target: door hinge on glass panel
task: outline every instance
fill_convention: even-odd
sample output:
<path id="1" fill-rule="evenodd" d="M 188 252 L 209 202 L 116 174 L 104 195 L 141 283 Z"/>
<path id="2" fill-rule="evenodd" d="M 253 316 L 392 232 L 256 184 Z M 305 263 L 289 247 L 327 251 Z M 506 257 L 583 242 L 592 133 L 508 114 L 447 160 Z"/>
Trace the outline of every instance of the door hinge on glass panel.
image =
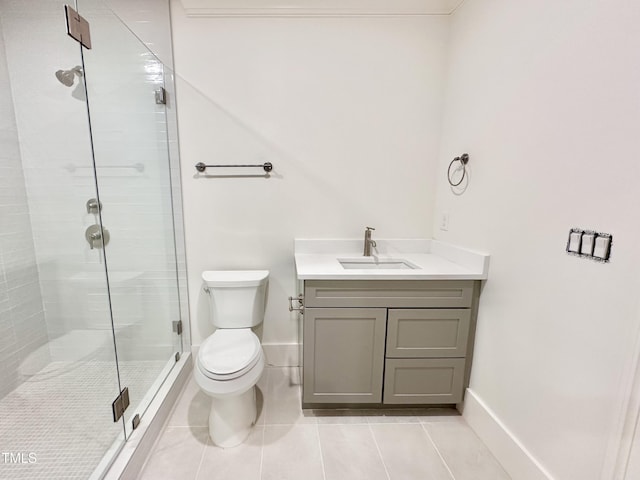
<path id="1" fill-rule="evenodd" d="M 139 426 L 140 422 L 140 418 L 139 414 L 137 414 L 133 417 L 132 422 L 132 429 L 134 430 Z"/>
<path id="2" fill-rule="evenodd" d="M 174 357 L 176 362 L 178 362 L 180 360 L 181 356 L 180 352 L 176 352 L 175 357 Z"/>
<path id="3" fill-rule="evenodd" d="M 173 331 L 177 333 L 177 335 L 181 335 L 183 330 L 183 328 L 182 321 L 180 320 L 178 321 L 176 321 L 172 322 L 173 326 Z"/>
<path id="4" fill-rule="evenodd" d="M 125 387 L 114 401 L 112 405 L 113 416 L 114 422 L 117 422 L 122 416 L 124 412 L 130 404 L 128 387 Z"/>
<path id="5" fill-rule="evenodd" d="M 68 35 L 72 37 L 87 49 L 91 49 L 90 25 L 88 21 L 81 16 L 72 8 L 68 5 L 65 5 L 65 15 Z"/>

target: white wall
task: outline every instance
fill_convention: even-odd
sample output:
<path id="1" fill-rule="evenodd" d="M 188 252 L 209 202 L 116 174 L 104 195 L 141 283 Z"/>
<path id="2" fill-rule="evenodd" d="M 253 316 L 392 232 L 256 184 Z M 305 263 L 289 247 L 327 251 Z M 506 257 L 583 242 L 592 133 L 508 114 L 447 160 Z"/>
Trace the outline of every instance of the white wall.
<path id="1" fill-rule="evenodd" d="M 293 238 L 361 238 L 365 225 L 377 228 L 374 237 L 431 237 L 433 217 L 435 158 L 437 154 L 448 25 L 446 17 L 362 18 L 187 18 L 178 0 L 172 1 L 175 61 L 178 77 L 179 118 L 193 344 L 197 345 L 212 332 L 201 287 L 201 272 L 210 269 L 270 269 L 271 275 L 263 344 L 289 344 L 297 341 L 295 318 L 287 311 L 287 297 L 294 294 Z M 195 175 L 194 163 L 260 163 L 270 160 L 275 166 L 272 178 L 205 178 Z"/>
<path id="2" fill-rule="evenodd" d="M 481 298 L 471 389 L 556 480 L 599 479 L 609 439 L 620 413 L 621 395 L 630 369 L 631 351 L 638 329 L 639 257 L 637 247 L 640 230 L 638 219 L 640 165 L 634 152 L 640 151 L 640 96 L 640 64 L 636 59 L 640 40 L 640 3 L 629 1 L 549 1 L 468 0 L 453 16 L 442 144 L 439 160 L 435 238 L 491 252 L 491 271 Z M 569 228 L 576 226 L 613 233 L 614 242 L 611 264 L 600 264 L 564 254 Z M 469 186 L 463 195 L 455 195 L 446 182 L 446 169 L 451 159 L 465 151 L 471 155 Z M 438 220 L 443 212 L 451 214 L 448 232 L 438 230 Z"/>

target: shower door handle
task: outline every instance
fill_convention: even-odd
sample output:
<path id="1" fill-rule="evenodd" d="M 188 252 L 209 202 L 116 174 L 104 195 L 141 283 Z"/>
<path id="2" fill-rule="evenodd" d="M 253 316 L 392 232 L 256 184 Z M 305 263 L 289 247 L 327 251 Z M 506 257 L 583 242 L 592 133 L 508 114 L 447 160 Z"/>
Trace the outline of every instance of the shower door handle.
<path id="1" fill-rule="evenodd" d="M 106 228 L 101 228 L 100 225 L 95 224 L 88 227 L 85 233 L 85 237 L 90 246 L 91 249 L 98 248 L 102 248 L 109 243 L 110 238 L 110 234 Z"/>

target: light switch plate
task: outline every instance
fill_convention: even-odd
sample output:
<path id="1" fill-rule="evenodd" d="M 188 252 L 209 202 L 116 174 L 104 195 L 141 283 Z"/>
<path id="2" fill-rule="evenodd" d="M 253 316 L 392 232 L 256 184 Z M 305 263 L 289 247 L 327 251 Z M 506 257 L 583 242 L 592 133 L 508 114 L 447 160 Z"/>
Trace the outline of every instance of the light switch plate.
<path id="1" fill-rule="evenodd" d="M 578 228 L 570 228 L 569 237 L 566 246 L 566 252 L 570 255 L 595 261 L 604 263 L 608 263 L 610 258 L 612 242 L 612 235 L 608 233 L 603 233 L 593 230 L 589 230 Z"/>

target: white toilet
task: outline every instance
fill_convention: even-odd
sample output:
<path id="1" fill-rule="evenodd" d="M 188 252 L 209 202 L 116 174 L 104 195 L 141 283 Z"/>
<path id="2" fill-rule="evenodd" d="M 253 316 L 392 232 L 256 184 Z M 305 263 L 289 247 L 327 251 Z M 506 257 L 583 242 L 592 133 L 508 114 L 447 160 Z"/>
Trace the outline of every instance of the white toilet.
<path id="1" fill-rule="evenodd" d="M 210 319 L 217 330 L 202 343 L 195 362 L 194 377 L 200 388 L 212 398 L 209 420 L 209 433 L 214 444 L 226 448 L 239 445 L 247 438 L 256 420 L 257 414 L 255 386 L 264 370 L 265 360 L 260 341 L 250 328 L 263 322 L 269 271 L 205 271 L 202 275 L 210 306 Z"/>

